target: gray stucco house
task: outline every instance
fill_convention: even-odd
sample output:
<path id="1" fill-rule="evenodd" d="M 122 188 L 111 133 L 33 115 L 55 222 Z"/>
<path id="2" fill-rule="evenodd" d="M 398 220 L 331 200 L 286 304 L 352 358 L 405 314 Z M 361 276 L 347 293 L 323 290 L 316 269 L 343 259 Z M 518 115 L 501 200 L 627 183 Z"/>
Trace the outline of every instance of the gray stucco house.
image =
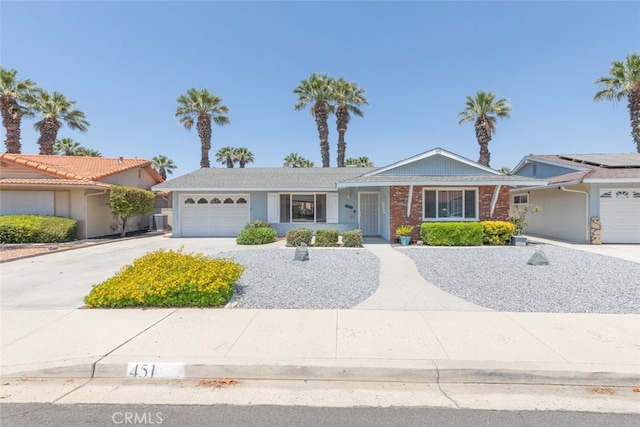
<path id="1" fill-rule="evenodd" d="M 281 237 L 291 228 L 334 229 L 341 231 L 358 228 L 367 236 L 380 236 L 388 240 L 394 240 L 396 227 L 403 224 L 415 225 L 413 239 L 419 236 L 419 224 L 425 221 L 456 221 L 507 220 L 509 212 L 509 190 L 513 187 L 546 184 L 543 180 L 518 176 L 509 176 L 441 148 L 436 148 L 380 168 L 286 168 L 282 167 L 262 168 L 203 168 L 155 186 L 151 190 L 171 193 L 171 203 L 173 210 L 172 237 L 193 237 L 236 236 L 250 220 L 264 220 L 269 221 Z"/>
<path id="2" fill-rule="evenodd" d="M 525 156 L 514 169 L 512 173 L 519 176 L 544 179 L 548 181 L 548 185 L 516 188 L 511 190 L 512 201 L 514 205 L 526 203 L 540 207 L 544 210 L 527 217 L 529 225 L 525 230 L 526 234 L 581 243 L 640 243 L 640 153 L 617 153 L 612 154 L 533 155 Z"/>

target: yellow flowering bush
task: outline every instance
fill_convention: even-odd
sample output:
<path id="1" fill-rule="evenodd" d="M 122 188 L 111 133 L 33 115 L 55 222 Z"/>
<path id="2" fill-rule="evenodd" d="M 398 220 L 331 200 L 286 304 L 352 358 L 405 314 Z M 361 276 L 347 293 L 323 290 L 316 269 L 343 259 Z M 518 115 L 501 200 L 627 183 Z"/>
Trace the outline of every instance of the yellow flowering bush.
<path id="1" fill-rule="evenodd" d="M 220 306 L 226 304 L 233 295 L 235 284 L 243 272 L 245 267 L 231 260 L 222 258 L 211 258 L 202 254 L 184 254 L 181 247 L 178 251 L 170 250 L 159 250 L 137 259 L 130 265 L 126 265 L 114 276 L 104 282 L 94 286 L 84 300 L 89 307 L 133 307 L 137 306 L 154 307 L 199 307 Z"/>
<path id="2" fill-rule="evenodd" d="M 484 230 L 483 241 L 484 244 L 493 245 L 503 245 L 507 244 L 513 235 L 516 229 L 513 223 L 506 221 L 481 221 Z"/>

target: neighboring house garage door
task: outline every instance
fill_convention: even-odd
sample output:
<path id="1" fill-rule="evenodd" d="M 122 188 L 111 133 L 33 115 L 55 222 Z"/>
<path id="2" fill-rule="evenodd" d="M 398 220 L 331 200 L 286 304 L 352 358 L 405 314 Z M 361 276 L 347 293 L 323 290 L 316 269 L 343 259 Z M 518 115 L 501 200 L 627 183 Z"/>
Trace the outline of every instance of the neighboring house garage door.
<path id="1" fill-rule="evenodd" d="M 181 195 L 181 228 L 183 237 L 236 237 L 249 220 L 249 194 L 229 194 L 219 195 Z"/>
<path id="2" fill-rule="evenodd" d="M 600 217 L 602 229 L 601 234 L 601 239 L 602 243 L 640 243 L 640 188 L 627 188 L 623 189 L 603 189 L 600 193 Z"/>

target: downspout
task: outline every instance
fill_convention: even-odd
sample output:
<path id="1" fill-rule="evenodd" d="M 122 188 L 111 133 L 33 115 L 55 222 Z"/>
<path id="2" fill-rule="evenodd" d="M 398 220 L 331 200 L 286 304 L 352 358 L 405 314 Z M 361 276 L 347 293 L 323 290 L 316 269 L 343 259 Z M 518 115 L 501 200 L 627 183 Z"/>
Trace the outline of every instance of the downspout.
<path id="1" fill-rule="evenodd" d="M 414 186 L 410 184 L 408 196 L 407 207 L 406 217 L 409 218 L 411 214 L 411 205 L 413 190 Z"/>
<path id="2" fill-rule="evenodd" d="M 495 187 L 493 196 L 492 197 L 490 208 L 490 218 L 493 218 L 494 214 L 495 207 L 499 196 L 500 188 L 501 190 L 501 185 L 499 185 Z"/>
<path id="3" fill-rule="evenodd" d="M 565 186 L 559 186 L 560 190 L 568 192 L 583 194 L 585 195 L 585 216 L 586 230 L 585 239 L 587 243 L 591 243 L 589 230 L 590 232 L 589 215 L 589 197 L 588 192 L 579 190 L 574 190 L 565 188 Z"/>
<path id="4" fill-rule="evenodd" d="M 84 239 L 88 239 L 88 203 L 87 198 L 90 196 L 98 196 L 103 195 L 107 193 L 107 190 L 103 190 L 102 192 L 98 193 L 85 194 L 84 209 Z"/>

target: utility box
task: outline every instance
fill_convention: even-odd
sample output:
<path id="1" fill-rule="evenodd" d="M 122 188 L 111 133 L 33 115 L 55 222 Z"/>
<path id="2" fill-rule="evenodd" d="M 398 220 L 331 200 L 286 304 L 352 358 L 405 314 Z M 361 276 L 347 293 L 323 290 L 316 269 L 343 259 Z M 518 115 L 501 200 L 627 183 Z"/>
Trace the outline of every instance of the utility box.
<path id="1" fill-rule="evenodd" d="M 163 231 L 167 229 L 168 221 L 168 216 L 164 214 L 154 214 L 153 217 L 153 229 Z"/>

